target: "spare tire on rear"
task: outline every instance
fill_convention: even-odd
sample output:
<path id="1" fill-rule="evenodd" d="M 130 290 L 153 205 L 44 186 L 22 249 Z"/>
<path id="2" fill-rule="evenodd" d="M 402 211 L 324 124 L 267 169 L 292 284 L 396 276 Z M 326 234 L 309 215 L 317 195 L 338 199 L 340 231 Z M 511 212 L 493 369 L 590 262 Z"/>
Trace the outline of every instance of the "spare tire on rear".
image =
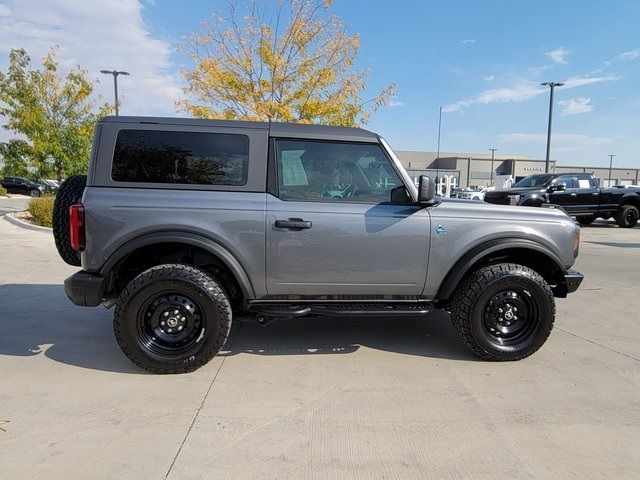
<path id="1" fill-rule="evenodd" d="M 56 247 L 61 258 L 67 263 L 76 266 L 81 266 L 80 252 L 73 250 L 70 243 L 69 208 L 70 206 L 81 202 L 84 189 L 86 185 L 86 175 L 73 175 L 63 182 L 57 192 L 54 204 L 52 219 L 53 233 Z"/>

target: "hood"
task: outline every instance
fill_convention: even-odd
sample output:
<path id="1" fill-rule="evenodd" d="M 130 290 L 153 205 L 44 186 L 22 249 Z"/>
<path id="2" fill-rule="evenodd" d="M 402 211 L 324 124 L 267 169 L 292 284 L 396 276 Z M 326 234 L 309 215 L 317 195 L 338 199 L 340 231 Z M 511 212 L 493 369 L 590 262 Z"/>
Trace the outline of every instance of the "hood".
<path id="1" fill-rule="evenodd" d="M 495 190 L 489 191 L 484 195 L 497 194 L 511 194 L 521 192 L 545 191 L 546 191 L 548 187 L 512 187 L 510 188 L 497 189 Z"/>
<path id="2" fill-rule="evenodd" d="M 438 213 L 447 211 L 469 217 L 493 219 L 500 218 L 507 220 L 526 222 L 532 220 L 551 220 L 553 219 L 562 221 L 569 220 L 570 225 L 575 223 L 562 209 L 540 208 L 536 208 L 525 206 L 514 206 L 503 204 L 498 204 L 462 199 L 442 198 L 442 200 L 434 209 L 440 209 Z M 513 193 L 513 190 L 506 189 L 503 194 Z"/>

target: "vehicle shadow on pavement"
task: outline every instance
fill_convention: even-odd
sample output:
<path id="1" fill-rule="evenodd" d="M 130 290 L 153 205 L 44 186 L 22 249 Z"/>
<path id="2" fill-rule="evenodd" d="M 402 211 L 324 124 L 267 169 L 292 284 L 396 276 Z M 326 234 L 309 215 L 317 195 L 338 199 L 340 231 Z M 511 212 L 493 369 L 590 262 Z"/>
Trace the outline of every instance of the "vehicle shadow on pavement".
<path id="1" fill-rule="evenodd" d="M 362 318 L 316 317 L 278 320 L 266 327 L 259 325 L 255 320 L 245 319 L 240 327 L 237 321 L 234 329 L 239 329 L 236 336 L 232 331 L 232 343 L 223 350 L 222 355 L 231 356 L 243 354 L 264 355 L 329 355 L 354 353 L 361 348 L 367 348 L 409 355 L 469 361 L 475 361 L 479 359 L 467 351 L 456 335 L 451 324 L 447 313 L 438 311 L 427 317 L 387 318 Z"/>
<path id="2" fill-rule="evenodd" d="M 611 228 L 614 229 L 627 230 L 640 229 L 640 223 L 630 229 L 625 229 L 618 226 L 615 221 L 611 220 L 598 220 L 591 224 L 592 225 L 581 226 L 581 228 L 586 229 L 598 228 L 603 229 Z"/>
<path id="3" fill-rule="evenodd" d="M 0 286 L 0 356 L 7 355 L 24 357 L 42 355 L 57 362 L 88 369 L 134 374 L 143 374 L 147 373 L 131 363 L 119 349 L 112 331 L 112 311 L 101 307 L 95 308 L 76 307 L 69 302 L 61 285 L 8 284 Z"/>
<path id="4" fill-rule="evenodd" d="M 614 242 L 610 242 L 590 241 L 585 242 L 587 243 L 599 245 L 616 247 L 621 248 L 640 248 L 640 243 L 632 243 Z"/>
<path id="5" fill-rule="evenodd" d="M 260 326 L 253 318 L 236 318 L 230 340 L 220 355 L 231 356 L 243 354 L 262 355 L 306 355 L 329 354 L 337 355 L 353 353 L 362 347 L 409 355 L 470 361 L 477 359 L 464 348 L 455 334 L 446 313 L 438 311 L 426 318 L 342 318 L 322 317 L 279 320 L 267 327 Z M 93 308 L 76 307 L 68 301 L 60 285 L 10 284 L 0 287 L 0 355 L 26 357 L 42 355 L 57 362 L 82 368 L 130 374 L 148 374 L 129 361 L 118 347 L 112 331 L 112 311 L 101 307 Z"/>

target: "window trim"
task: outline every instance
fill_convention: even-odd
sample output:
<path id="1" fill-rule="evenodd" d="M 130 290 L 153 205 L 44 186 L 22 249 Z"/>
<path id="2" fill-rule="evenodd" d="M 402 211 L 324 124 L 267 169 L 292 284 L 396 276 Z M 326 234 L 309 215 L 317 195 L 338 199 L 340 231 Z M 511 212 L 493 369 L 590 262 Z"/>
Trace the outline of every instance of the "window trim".
<path id="1" fill-rule="evenodd" d="M 121 128 L 116 132 L 113 144 L 113 149 L 109 171 L 109 180 L 119 186 L 125 187 L 135 188 L 139 186 L 147 186 L 152 185 L 152 188 L 161 188 L 165 186 L 181 188 L 190 187 L 204 187 L 208 189 L 212 187 L 226 187 L 237 188 L 245 187 L 249 181 L 251 158 L 251 139 L 246 133 L 206 132 L 207 131 L 149 129 L 130 127 L 132 128 Z M 118 145 L 118 138 L 122 132 L 132 132 L 149 132 L 191 134 L 218 135 L 232 135 L 245 137 L 247 142 L 246 159 L 246 165 L 244 169 L 243 182 L 238 184 L 222 183 L 190 183 L 168 182 L 132 181 L 117 180 L 113 178 L 114 169 L 116 158 L 116 149 Z"/>
<path id="2" fill-rule="evenodd" d="M 350 141 L 344 140 L 322 139 L 282 137 L 269 137 L 269 159 L 267 179 L 267 192 L 284 202 L 296 202 L 315 203 L 332 204 L 383 205 L 387 204 L 398 205 L 391 202 L 390 200 L 385 202 L 358 201 L 352 200 L 326 201 L 322 199 L 285 199 L 280 197 L 280 182 L 278 164 L 276 156 L 276 144 L 278 140 L 289 141 L 339 144 L 357 145 L 378 146 L 402 185 L 408 190 L 404 177 L 398 171 L 394 161 L 390 158 L 384 146 L 379 142 Z M 270 185 L 270 176 L 273 177 L 274 184 Z M 412 205 L 415 203 L 412 202 L 401 205 Z M 408 191 L 408 197 L 411 198 L 411 193 Z M 273 192 L 269 189 L 273 186 Z"/>

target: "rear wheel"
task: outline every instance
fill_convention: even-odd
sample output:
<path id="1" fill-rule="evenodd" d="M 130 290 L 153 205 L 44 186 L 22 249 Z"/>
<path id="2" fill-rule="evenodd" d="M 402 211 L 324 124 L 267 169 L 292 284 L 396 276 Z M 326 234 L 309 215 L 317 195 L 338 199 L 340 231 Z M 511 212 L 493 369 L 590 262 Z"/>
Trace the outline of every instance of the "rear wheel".
<path id="1" fill-rule="evenodd" d="M 52 219 L 53 233 L 56 247 L 61 258 L 67 263 L 76 266 L 81 266 L 80 253 L 71 247 L 69 233 L 69 207 L 80 202 L 86 185 L 86 175 L 75 175 L 70 177 L 62 183 L 56 194 L 54 203 Z"/>
<path id="2" fill-rule="evenodd" d="M 177 264 L 167 264 L 148 269 L 133 279 L 120 295 L 114 314 L 114 332 L 121 349 L 130 360 L 140 367 L 154 373 L 184 373 L 193 371 L 209 362 L 221 349 L 229 334 L 232 318 L 231 307 L 224 291 L 219 284 L 203 271 L 187 265 Z"/>
<path id="3" fill-rule="evenodd" d="M 552 330 L 555 316 L 555 303 L 552 291 L 546 282 L 538 273 L 527 267 L 517 264 L 503 263 L 482 268 L 471 274 L 463 281 L 454 294 L 451 303 L 451 317 L 455 329 L 466 346 L 482 359 L 501 361 L 519 360 L 532 354 L 542 346 Z"/>
<path id="4" fill-rule="evenodd" d="M 633 228 L 637 224 L 639 217 L 639 211 L 637 207 L 632 205 L 623 205 L 617 212 L 615 216 L 616 223 L 623 228 Z"/>
<path id="5" fill-rule="evenodd" d="M 37 189 L 30 189 L 29 192 L 29 196 L 33 198 L 36 198 L 40 196 L 40 191 Z"/>
<path id="6" fill-rule="evenodd" d="M 590 225 L 595 221 L 596 217 L 594 216 L 577 216 L 576 218 L 579 224 L 585 226 Z"/>

